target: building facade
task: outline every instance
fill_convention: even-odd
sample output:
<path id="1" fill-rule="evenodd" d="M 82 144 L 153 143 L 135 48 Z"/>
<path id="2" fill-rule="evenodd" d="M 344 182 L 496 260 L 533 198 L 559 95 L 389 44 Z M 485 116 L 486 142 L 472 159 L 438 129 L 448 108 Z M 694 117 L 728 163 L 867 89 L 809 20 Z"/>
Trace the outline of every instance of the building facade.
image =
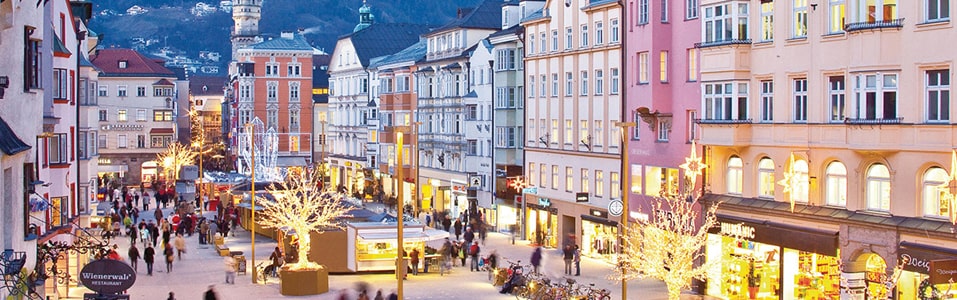
<path id="1" fill-rule="evenodd" d="M 591 238 L 582 236 L 582 220 L 589 220 L 591 215 L 605 215 L 610 200 L 621 197 L 620 150 L 622 146 L 618 129 L 614 124 L 622 119 L 621 82 L 621 9 L 616 1 L 579 1 L 575 2 L 547 1 L 542 11 L 524 21 L 527 46 L 525 48 L 525 70 L 527 93 L 525 112 L 525 159 L 527 181 L 537 189 L 536 193 L 523 193 L 525 237 L 537 244 L 553 247 Z M 613 249 L 608 241 L 599 242 L 599 251 L 606 253 Z"/>
<path id="2" fill-rule="evenodd" d="M 174 116 L 176 98 L 179 93 L 176 89 L 176 75 L 159 63 L 131 49 L 110 48 L 97 50 L 90 61 L 99 70 L 97 90 L 98 109 L 97 114 L 98 125 L 97 144 L 100 156 L 98 162 L 98 175 L 105 183 L 114 182 L 120 185 L 137 185 L 161 179 L 156 161 L 156 155 L 164 151 L 173 142 L 176 125 Z"/>
<path id="3" fill-rule="evenodd" d="M 916 299 L 923 280 L 943 291 L 952 287 L 931 275 L 940 270 L 932 261 L 957 258 L 953 231 L 954 143 L 947 138 L 954 130 L 950 92 L 955 54 L 946 47 L 921 47 L 956 37 L 950 18 L 955 9 L 945 1 L 831 1 L 812 3 L 805 1 L 701 1 L 701 10 L 701 142 L 708 148 L 707 202 L 717 203 L 721 230 L 715 230 L 707 251 L 708 259 L 721 260 L 722 270 L 710 273 L 707 294 L 723 297 L 746 294 L 749 287 L 737 283 L 736 278 L 760 278 L 750 286 L 759 297 L 786 299 L 808 298 L 877 299 L 887 295 L 900 299 Z M 732 224 L 750 233 L 744 242 L 720 234 Z M 897 290 L 887 291 L 885 281 L 895 281 Z M 890 276 L 896 268 L 902 271 L 897 279 Z"/>

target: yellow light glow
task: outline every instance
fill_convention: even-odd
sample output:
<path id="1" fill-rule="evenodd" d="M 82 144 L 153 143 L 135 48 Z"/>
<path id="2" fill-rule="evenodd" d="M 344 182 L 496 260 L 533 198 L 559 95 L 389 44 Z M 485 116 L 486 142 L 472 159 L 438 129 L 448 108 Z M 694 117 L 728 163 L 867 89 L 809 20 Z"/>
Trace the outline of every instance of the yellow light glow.
<path id="1" fill-rule="evenodd" d="M 788 166 L 786 170 L 783 174 L 783 179 L 779 180 L 777 183 L 783 187 L 782 192 L 786 194 L 790 205 L 790 209 L 792 213 L 794 209 L 795 202 L 792 196 L 791 197 L 792 188 L 796 186 L 798 182 L 794 182 L 799 178 L 795 176 L 794 167 L 794 154 L 791 152 Z"/>
<path id="2" fill-rule="evenodd" d="M 691 152 L 688 157 L 685 158 L 685 163 L 680 165 L 679 167 L 684 170 L 684 176 L 690 180 L 692 190 L 695 185 L 697 177 L 702 174 L 707 165 L 703 163 L 701 158 L 696 153 L 696 145 L 694 141 L 692 141 L 691 146 Z"/>
<path id="3" fill-rule="evenodd" d="M 957 208 L 957 203 L 955 203 L 955 195 L 957 195 L 957 150 L 952 150 L 952 157 L 950 173 L 948 180 L 943 184 L 937 187 L 942 191 L 949 206 L 948 209 L 949 218 L 953 225 L 957 225 L 957 212 L 953 211 Z"/>

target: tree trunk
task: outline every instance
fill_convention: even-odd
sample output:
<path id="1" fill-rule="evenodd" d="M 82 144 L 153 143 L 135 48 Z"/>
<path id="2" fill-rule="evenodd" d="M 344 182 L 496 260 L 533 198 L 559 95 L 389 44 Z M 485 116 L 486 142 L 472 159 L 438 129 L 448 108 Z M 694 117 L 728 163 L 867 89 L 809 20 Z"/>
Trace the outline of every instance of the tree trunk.
<path id="1" fill-rule="evenodd" d="M 670 284 L 666 286 L 668 290 L 669 300 L 679 300 L 681 292 L 681 290 L 679 286 L 675 285 L 670 285 Z"/>
<path id="2" fill-rule="evenodd" d="M 309 262 L 308 258 L 308 254 L 310 249 L 310 236 L 309 232 L 301 233 L 297 229 L 297 235 L 299 236 L 298 241 L 298 259 L 297 264 L 303 266 L 307 265 Z"/>

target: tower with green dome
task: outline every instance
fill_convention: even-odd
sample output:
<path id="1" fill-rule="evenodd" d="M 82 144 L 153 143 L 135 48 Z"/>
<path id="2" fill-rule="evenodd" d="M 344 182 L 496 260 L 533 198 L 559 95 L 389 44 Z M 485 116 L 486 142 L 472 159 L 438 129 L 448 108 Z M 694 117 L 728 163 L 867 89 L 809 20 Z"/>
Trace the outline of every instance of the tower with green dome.
<path id="1" fill-rule="evenodd" d="M 363 0 L 363 5 L 359 9 L 359 24 L 356 25 L 353 32 L 357 32 L 368 27 L 372 25 L 374 21 L 374 16 L 371 12 L 371 6 L 370 8 L 365 0 Z"/>

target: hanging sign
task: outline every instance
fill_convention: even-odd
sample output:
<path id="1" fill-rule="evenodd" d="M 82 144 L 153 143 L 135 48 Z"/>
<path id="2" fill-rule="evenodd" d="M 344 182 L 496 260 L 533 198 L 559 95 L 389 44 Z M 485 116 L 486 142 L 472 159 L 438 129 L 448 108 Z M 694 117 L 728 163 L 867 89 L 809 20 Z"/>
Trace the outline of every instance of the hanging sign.
<path id="1" fill-rule="evenodd" d="M 84 286 L 100 294 L 113 294 L 120 293 L 130 288 L 134 283 L 136 279 L 136 273 L 131 266 L 121 261 L 108 259 L 101 259 L 89 263 L 82 269 L 79 275 L 80 279 Z"/>

